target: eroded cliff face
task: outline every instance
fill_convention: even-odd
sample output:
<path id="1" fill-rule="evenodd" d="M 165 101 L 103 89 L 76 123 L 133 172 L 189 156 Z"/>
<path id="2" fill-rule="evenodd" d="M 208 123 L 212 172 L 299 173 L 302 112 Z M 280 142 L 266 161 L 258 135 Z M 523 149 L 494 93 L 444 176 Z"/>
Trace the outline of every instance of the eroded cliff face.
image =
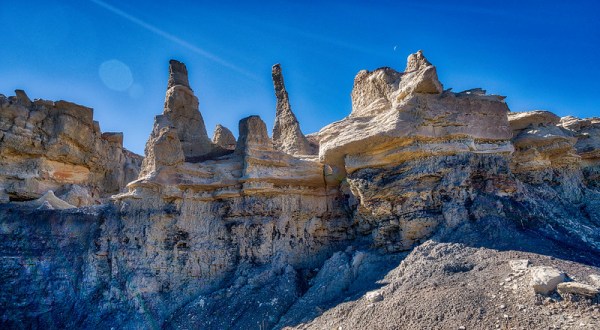
<path id="1" fill-rule="evenodd" d="M 243 328 L 248 327 L 275 328 L 297 325 L 319 315 L 319 308 L 340 300 L 346 291 L 359 292 L 415 246 L 429 239 L 440 239 L 461 230 L 495 230 L 504 224 L 596 253 L 600 253 L 600 198 L 596 141 L 600 136 L 596 119 L 559 118 L 547 112 L 510 113 L 503 96 L 489 95 L 479 88 L 458 93 L 443 90 L 434 66 L 419 52 L 409 56 L 404 73 L 388 68 L 358 72 L 352 92 L 352 111 L 348 117 L 324 127 L 317 134 L 304 136 L 290 107 L 279 65 L 272 68 L 277 104 L 273 140 L 268 135 L 266 125 L 257 115 L 240 120 L 238 140 L 223 126 L 209 139 L 183 64 L 172 60 L 164 112 L 156 117 L 139 175 L 127 185 L 127 190 L 112 197 L 112 202 L 101 207 L 64 211 L 5 205 L 0 209 L 2 265 L 5 273 L 2 322 L 12 326 L 19 323 L 87 327 Z M 64 257 L 55 248 L 37 249 L 23 238 L 30 235 L 63 247 Z M 51 301 L 42 298 L 62 284 L 68 294 Z M 65 283 L 56 274 L 45 279 L 37 277 L 44 272 L 59 274 L 76 268 Z M 39 216 L 44 226 L 20 222 L 21 217 Z M 46 149 L 34 159 L 49 158 L 53 149 Z M 10 296 L 12 286 L 19 283 L 18 296 Z M 75 221 L 78 238 L 71 232 L 70 223 Z M 111 145 L 109 135 L 100 142 Z M 28 267 L 21 256 L 30 256 Z M 61 317 L 75 311 L 70 320 Z"/>
<path id="2" fill-rule="evenodd" d="M 123 148 L 123 133 L 101 132 L 99 123 L 93 120 L 93 109 L 64 101 L 30 100 L 24 91 L 16 90 L 16 96 L 6 97 L 0 94 L 0 202 L 27 200 L 38 198 L 50 189 L 70 203 L 76 206 L 90 205 L 105 201 L 107 197 L 122 191 L 126 184 L 136 178 L 143 158 Z"/>

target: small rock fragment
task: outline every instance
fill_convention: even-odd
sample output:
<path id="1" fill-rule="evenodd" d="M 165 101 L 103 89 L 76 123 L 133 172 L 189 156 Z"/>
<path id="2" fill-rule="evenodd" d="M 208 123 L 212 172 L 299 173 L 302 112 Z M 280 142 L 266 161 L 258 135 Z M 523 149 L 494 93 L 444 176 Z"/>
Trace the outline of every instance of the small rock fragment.
<path id="1" fill-rule="evenodd" d="M 529 265 L 529 260 L 525 259 L 521 259 L 517 260 L 510 260 L 509 263 L 510 266 L 513 271 L 517 272 L 526 271 Z"/>
<path id="2" fill-rule="evenodd" d="M 378 302 L 383 300 L 383 296 L 381 292 L 379 291 L 370 291 L 365 294 L 365 298 L 368 299 L 366 300 L 372 303 Z"/>

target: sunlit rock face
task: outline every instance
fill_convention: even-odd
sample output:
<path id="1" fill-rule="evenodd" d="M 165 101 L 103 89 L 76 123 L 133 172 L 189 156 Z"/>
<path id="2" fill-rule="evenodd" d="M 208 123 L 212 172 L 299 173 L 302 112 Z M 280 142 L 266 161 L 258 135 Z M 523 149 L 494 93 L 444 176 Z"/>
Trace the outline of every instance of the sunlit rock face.
<path id="1" fill-rule="evenodd" d="M 0 205 L 0 266 L 5 280 L 0 283 L 3 324 L 47 325 L 51 327 L 110 328 L 278 328 L 298 325 L 347 292 L 363 287 L 392 262 L 399 262 L 401 254 L 429 239 L 439 239 L 466 228 L 478 228 L 477 235 L 496 235 L 497 224 L 508 224 L 557 241 L 567 241 L 570 246 L 600 253 L 600 193 L 597 189 L 596 119 L 559 118 L 548 112 L 510 113 L 503 96 L 489 95 L 479 88 L 456 93 L 443 89 L 434 66 L 419 52 L 409 55 L 404 73 L 388 68 L 358 72 L 352 92 L 352 110 L 347 117 L 305 137 L 288 101 L 280 65 L 271 69 L 277 101 L 273 137 L 269 137 L 265 123 L 258 115 L 240 119 L 237 140 L 226 127 L 217 127 L 212 142 L 209 138 L 183 63 L 171 60 L 164 112 L 156 117 L 139 173 L 118 170 L 127 178 L 126 190 L 112 197 L 112 202 L 93 208 L 72 208 L 72 200 L 85 199 L 85 191 L 112 181 L 90 181 L 98 172 L 94 158 L 83 151 L 87 133 L 67 126 L 74 114 L 56 115 L 52 125 L 37 119 L 33 103 L 23 95 L 2 101 L 3 116 L 13 124 L 1 129 L 2 161 L 18 156 L 11 151 L 24 144 L 6 134 L 45 131 L 44 127 L 61 127 L 55 138 L 43 143 L 31 138 L 27 143 L 44 147 L 25 158 L 34 165 L 0 168 L 26 183 L 32 172 L 52 184 L 59 179 L 77 188 L 64 195 L 2 178 L 25 193 L 42 198 L 26 203 Z M 122 135 L 95 133 L 91 113 L 75 122 L 92 122 L 90 146 L 121 146 Z M 66 103 L 55 103 L 52 107 L 63 109 Z M 122 169 L 126 161 L 109 168 Z M 510 244 L 511 234 L 500 237 Z"/>
<path id="2" fill-rule="evenodd" d="M 215 128 L 212 140 L 213 143 L 225 149 L 234 150 L 237 143 L 235 137 L 231 131 L 227 128 L 219 124 Z"/>
<path id="3" fill-rule="evenodd" d="M 272 77 L 274 85 L 276 100 L 277 98 L 275 124 L 273 130 L 273 141 L 276 148 L 289 154 L 296 155 L 307 155 L 316 154 L 315 146 L 310 144 L 306 137 L 302 133 L 298 122 L 294 113 L 292 112 L 287 91 L 285 87 L 281 66 L 277 64 L 272 67 Z"/>
<path id="4" fill-rule="evenodd" d="M 577 155 L 581 157 L 581 165 L 586 183 L 595 187 L 600 186 L 600 118 L 595 117 L 593 118 L 581 119 L 570 116 L 560 118 L 559 126 L 571 133 L 577 140 L 574 147 Z"/>
<path id="5" fill-rule="evenodd" d="M 0 96 L 0 201 L 36 199 L 47 191 L 52 190 L 76 206 L 95 204 L 120 191 L 138 175 L 142 158 L 123 148 L 123 137 L 121 133 L 101 133 L 99 123 L 93 120 L 93 109 L 64 101 L 30 100 L 23 91 L 17 90 L 15 96 L 10 97 Z"/>

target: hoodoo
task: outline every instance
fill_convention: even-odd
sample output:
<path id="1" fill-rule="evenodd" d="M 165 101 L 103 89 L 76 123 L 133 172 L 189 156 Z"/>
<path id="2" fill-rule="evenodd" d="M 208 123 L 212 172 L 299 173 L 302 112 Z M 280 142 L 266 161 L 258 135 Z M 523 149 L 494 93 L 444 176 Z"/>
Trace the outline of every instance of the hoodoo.
<path id="1" fill-rule="evenodd" d="M 301 131 L 299 123 L 295 115 L 292 111 L 289 100 L 288 94 L 285 88 L 283 75 L 280 64 L 275 64 L 272 68 L 272 76 L 277 103 L 276 104 L 276 113 L 275 122 L 273 130 L 273 140 L 274 144 L 277 149 L 292 155 L 308 155 L 316 153 L 313 147 Z"/>

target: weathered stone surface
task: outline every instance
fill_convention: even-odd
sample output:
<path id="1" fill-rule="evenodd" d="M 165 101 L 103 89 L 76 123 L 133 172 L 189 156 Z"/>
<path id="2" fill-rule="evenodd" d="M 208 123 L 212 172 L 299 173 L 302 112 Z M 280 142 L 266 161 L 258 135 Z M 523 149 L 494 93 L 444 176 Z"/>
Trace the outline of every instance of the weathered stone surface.
<path id="1" fill-rule="evenodd" d="M 379 69 L 371 73 L 362 70 L 356 77 L 352 95 L 353 107 L 351 115 L 322 129 L 319 133 L 320 150 L 319 155 L 321 161 L 345 170 L 350 173 L 360 168 L 377 167 L 401 162 L 418 157 L 426 157 L 436 155 L 451 155 L 461 153 L 510 153 L 513 149 L 508 141 L 512 135 L 507 120 L 508 109 L 502 98 L 494 96 L 445 92 L 441 94 L 441 87 L 435 74 L 435 68 L 423 57 L 422 52 L 409 56 L 406 73 L 401 74 L 388 68 Z"/>
<path id="2" fill-rule="evenodd" d="M 493 327 L 496 317 L 472 317 L 477 308 L 497 309 L 498 282 L 504 282 L 502 294 L 534 295 L 529 286 L 542 293 L 556 289 L 555 268 L 528 267 L 528 262 L 554 265 L 579 278 L 594 271 L 590 266 L 581 271 L 569 258 L 600 265 L 600 193 L 580 170 L 581 162 L 566 162 L 585 124 L 572 122 L 557 128 L 555 117 L 546 113 L 510 115 L 502 96 L 488 95 L 481 88 L 455 93 L 443 91 L 433 66 L 419 53 L 410 56 L 404 74 L 387 68 L 358 74 L 353 93 L 353 111 L 348 117 L 306 137 L 309 144 L 320 147 L 320 157 L 282 150 L 269 138 L 266 125 L 257 115 L 240 120 L 238 141 L 207 143 L 201 118 L 183 64 L 172 61 L 165 113 L 156 117 L 140 175 L 107 205 L 58 211 L 49 198 L 38 205 L 0 204 L 0 306 L 0 325 L 65 328 L 273 328 L 315 326 L 319 328 L 347 328 L 345 323 L 311 323 L 319 318 L 352 319 L 349 328 L 372 328 L 373 324 L 347 313 L 356 305 L 362 315 L 387 315 L 385 326 L 436 327 L 437 316 L 460 325 Z M 30 173 L 66 183 L 56 195 L 75 206 L 86 204 L 87 196 L 99 193 L 85 183 L 95 172 L 83 164 L 63 160 L 78 157 L 77 150 L 56 148 L 1 169 L 23 177 L 22 194 L 39 188 L 40 182 L 28 179 Z M 550 162 L 534 171 L 553 170 L 552 180 L 532 181 L 516 170 L 515 159 L 525 159 L 525 150 L 534 150 Z M 86 109 L 64 103 L 61 111 L 74 113 L 103 144 L 119 145 L 120 135 L 102 134 Z M 65 118 L 56 125 L 66 128 L 61 139 L 86 144 L 85 134 Z M 6 112 L 6 117 L 19 117 L 28 99 L 21 95 Z M 302 134 L 286 100 L 281 122 L 291 123 Z M 275 75 L 276 91 L 285 92 L 282 77 Z M 508 314 L 513 302 L 501 302 Z M 556 258 L 541 262 L 544 252 Z M 10 101 L 0 96 L 2 110 Z M 36 100 L 32 106 L 53 106 Z M 332 317 L 328 309 L 343 309 Z M 422 313 L 433 305 L 436 313 Z M 0 188 L 0 200 L 8 194 Z M 406 262 L 399 263 L 411 251 Z"/>
<path id="3" fill-rule="evenodd" d="M 93 122 L 93 109 L 64 101 L 53 102 L 42 100 L 31 101 L 23 91 L 17 91 L 17 96 L 11 97 L 0 96 L 0 192 L 9 199 L 18 200 L 37 199 L 49 190 L 62 191 L 66 187 L 74 184 L 84 187 L 90 192 L 90 198 L 85 198 L 79 206 L 93 204 L 121 191 L 127 183 L 137 177 L 142 157 L 123 149 L 121 133 L 101 133 L 97 122 Z"/>
<path id="4" fill-rule="evenodd" d="M 378 69 L 372 72 L 365 70 L 359 72 L 355 78 L 352 93 L 352 111 L 351 116 L 359 117 L 375 115 L 383 111 L 386 111 L 393 107 L 409 95 L 416 94 L 441 94 L 443 89 L 441 84 L 438 79 L 436 69 L 424 56 L 421 50 L 407 57 L 407 65 L 404 72 L 398 72 L 390 68 L 386 67 Z"/>
<path id="5" fill-rule="evenodd" d="M 511 165 L 511 169 L 522 181 L 534 184 L 550 183 L 558 181 L 579 181 L 579 170 L 580 158 L 576 153 L 574 147 L 576 140 L 571 133 L 557 126 L 560 121 L 559 117 L 549 111 L 537 111 L 509 113 L 508 117 L 513 133 L 512 141 L 515 148 Z M 580 197 L 574 195 L 570 197 L 576 200 Z"/>
<path id="6" fill-rule="evenodd" d="M 30 205 L 36 208 L 41 209 L 59 210 L 75 208 L 76 207 L 66 202 L 55 196 L 52 190 L 48 190 L 44 195 L 37 199 L 32 201 L 24 202 L 25 204 Z"/>
<path id="7" fill-rule="evenodd" d="M 234 150 L 237 142 L 232 132 L 227 128 L 219 124 L 215 128 L 213 135 L 212 142 L 218 146 L 222 147 L 222 148 L 230 150 Z"/>
<path id="8" fill-rule="evenodd" d="M 552 267 L 544 266 L 537 266 L 529 269 L 531 279 L 530 282 L 531 287 L 533 287 L 535 293 L 547 295 L 556 290 L 558 285 L 566 280 L 566 275 L 558 269 Z"/>
<path id="9" fill-rule="evenodd" d="M 600 118 L 593 118 L 581 119 L 571 116 L 561 118 L 560 126 L 564 128 L 576 138 L 576 142 L 574 147 L 577 155 L 581 157 L 581 166 L 585 180 L 589 185 L 600 186 Z"/>
<path id="10" fill-rule="evenodd" d="M 523 259 L 519 259 L 521 260 L 510 260 L 509 263 L 510 266 L 513 271 L 518 272 L 523 272 L 527 270 L 529 266 L 529 260 Z"/>
<path id="11" fill-rule="evenodd" d="M 203 118 L 199 110 L 199 103 L 197 98 L 194 94 L 189 85 L 187 74 L 187 70 L 184 64 L 171 59 L 169 69 L 169 82 L 166 95 L 163 115 L 173 126 L 177 128 L 176 132 L 179 138 L 184 155 L 188 159 L 193 160 L 208 154 L 214 150 L 214 146 L 208 137 Z"/>
<path id="12" fill-rule="evenodd" d="M 571 295 L 575 295 L 589 298 L 593 298 L 597 296 L 600 292 L 600 290 L 592 286 L 586 284 L 575 282 L 567 282 L 565 283 L 559 283 L 557 287 L 557 292 L 562 296 Z"/>
<path id="13" fill-rule="evenodd" d="M 592 283 L 596 288 L 600 288 L 600 275 L 592 274 L 591 275 L 590 273 L 589 278 Z"/>
<path id="14" fill-rule="evenodd" d="M 521 130 L 525 129 L 529 127 L 548 126 L 556 126 L 560 121 L 560 117 L 548 111 L 540 110 L 533 110 L 535 111 L 521 112 L 509 112 L 508 117 L 512 130 Z"/>
<path id="15" fill-rule="evenodd" d="M 178 61 L 173 59 L 169 60 L 169 74 L 167 90 L 177 85 L 181 85 L 190 88 L 187 68 L 184 63 Z"/>
<path id="16" fill-rule="evenodd" d="M 312 147 L 302 132 L 299 124 L 294 113 L 292 112 L 287 91 L 286 90 L 280 64 L 275 64 L 272 68 L 272 76 L 277 103 L 276 104 L 276 116 L 273 131 L 273 141 L 275 148 L 292 155 L 305 155 L 316 154 L 316 150 Z"/>

